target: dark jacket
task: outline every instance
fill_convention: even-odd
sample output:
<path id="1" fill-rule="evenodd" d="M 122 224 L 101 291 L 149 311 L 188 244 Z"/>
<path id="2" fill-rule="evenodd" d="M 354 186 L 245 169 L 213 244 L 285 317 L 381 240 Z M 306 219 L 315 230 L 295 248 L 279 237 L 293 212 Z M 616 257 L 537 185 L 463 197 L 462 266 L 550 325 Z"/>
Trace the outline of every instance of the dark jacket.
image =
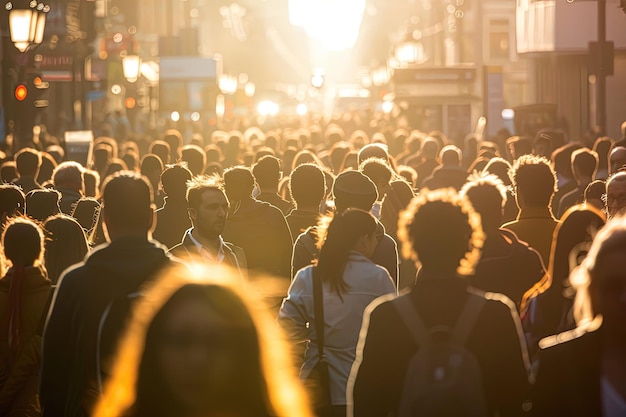
<path id="1" fill-rule="evenodd" d="M 398 254 L 396 242 L 386 233 L 383 225 L 377 220 L 377 228 L 376 235 L 379 243 L 371 259 L 374 263 L 383 267 L 387 270 L 398 289 Z M 293 278 L 299 269 L 312 264 L 313 260 L 317 259 L 319 251 L 316 245 L 317 237 L 316 227 L 312 227 L 298 237 L 294 245 L 292 260 L 291 277 Z"/>
<path id="2" fill-rule="evenodd" d="M 187 203 L 185 199 L 180 200 L 176 200 L 166 197 L 165 202 L 162 208 L 156 210 L 157 221 L 153 234 L 153 238 L 169 248 L 170 248 L 180 243 L 186 230 L 190 228 L 192 224 L 187 211 Z"/>
<path id="3" fill-rule="evenodd" d="M 47 314 L 45 310 L 51 291 L 51 283 L 46 274 L 45 269 L 38 267 L 28 267 L 26 271 L 22 299 L 22 320 L 21 332 L 22 348 L 16 358 L 11 359 L 8 341 L 8 320 L 0 319 L 0 416 L 31 417 L 40 416 L 40 406 L 37 396 L 39 376 L 39 369 L 41 362 L 41 348 L 40 323 L 43 315 Z M 13 278 L 13 268 L 0 281 L 0 317 L 5 318 L 9 301 L 9 286 Z"/>
<path id="4" fill-rule="evenodd" d="M 562 218 L 562 217 L 566 210 L 573 206 L 584 202 L 584 192 L 588 184 L 583 184 L 578 186 L 561 197 L 559 202 L 558 211 L 558 218 Z"/>
<path id="5" fill-rule="evenodd" d="M 318 211 L 306 211 L 297 209 L 293 209 L 286 217 L 286 220 L 289 226 L 292 236 L 294 242 L 300 234 L 306 231 L 309 227 L 316 226 L 318 220 L 321 215 Z"/>
<path id="6" fill-rule="evenodd" d="M 245 253 L 242 249 L 227 242 L 224 242 L 222 249 L 225 255 L 223 264 L 237 271 L 242 279 L 247 276 L 247 263 Z M 198 248 L 192 240 L 189 235 L 193 229 L 193 227 L 185 232 L 182 242 L 172 247 L 168 252 L 174 256 L 185 261 L 198 260 L 202 260 Z"/>
<path id="7" fill-rule="evenodd" d="M 61 199 L 59 205 L 61 212 L 68 215 L 71 215 L 75 205 L 79 199 L 84 196 L 78 191 L 67 188 L 59 187 L 55 189 L 61 193 Z"/>
<path id="8" fill-rule="evenodd" d="M 271 204 L 280 209 L 284 216 L 288 216 L 287 215 L 293 208 L 292 203 L 286 200 L 281 197 L 276 193 L 266 192 L 262 192 L 256 196 L 256 200 L 267 202 Z"/>
<path id="9" fill-rule="evenodd" d="M 366 311 L 357 352 L 357 358 L 352 369 L 354 416 L 386 417 L 396 415 L 408 363 L 418 348 L 392 302 L 383 298 L 371 304 Z M 481 368 L 487 405 L 494 413 L 498 412 L 503 416 L 523 415 L 522 406 L 529 397 L 528 363 L 526 349 L 517 314 L 514 307 L 496 299 L 488 299 L 466 343 L 466 347 L 476 358 Z M 427 327 L 438 325 L 452 326 L 456 322 L 468 296 L 467 284 L 462 278 L 454 277 L 427 278 L 418 276 L 416 286 L 408 293 L 400 297 L 409 297 Z"/>
<path id="10" fill-rule="evenodd" d="M 262 202 L 251 198 L 242 202 L 239 209 L 228 216 L 222 235 L 224 240 L 242 248 L 246 255 L 249 271 L 255 271 L 261 273 L 268 273 L 275 276 L 288 278 L 290 273 L 290 267 L 292 240 L 290 231 L 286 221 L 280 210 L 266 202 Z"/>
<path id="11" fill-rule="evenodd" d="M 488 237 L 485 242 L 480 260 L 475 268 L 475 275 L 468 278 L 469 284 L 483 291 L 502 293 L 519 305 L 524 294 L 528 290 L 545 275 L 545 270 L 539 254 L 525 243 L 519 240 L 514 233 L 504 229 L 500 229 L 500 236 Z"/>
<path id="12" fill-rule="evenodd" d="M 96 248 L 83 262 L 68 270 L 61 276 L 44 333 L 40 397 L 44 417 L 62 417 L 89 416 L 98 398 L 96 358 L 98 326 L 103 313 L 111 301 L 137 291 L 142 285 L 155 277 L 161 269 L 173 263 L 164 248 L 156 243 L 140 237 L 124 237 Z"/>
<path id="13" fill-rule="evenodd" d="M 560 343 L 541 351 L 536 383 L 533 390 L 534 415 L 540 417 L 578 416 L 583 417 L 602 417 L 601 366 L 602 338 L 602 327 L 598 330 L 578 336 L 576 330 L 566 332 L 559 334 Z"/>

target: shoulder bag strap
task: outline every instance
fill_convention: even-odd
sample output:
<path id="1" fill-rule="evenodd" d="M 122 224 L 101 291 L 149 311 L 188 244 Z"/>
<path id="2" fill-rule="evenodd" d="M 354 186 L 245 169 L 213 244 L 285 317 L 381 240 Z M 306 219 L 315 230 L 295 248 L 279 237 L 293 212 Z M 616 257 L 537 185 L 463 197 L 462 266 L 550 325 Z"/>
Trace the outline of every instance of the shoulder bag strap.
<path id="1" fill-rule="evenodd" d="M 317 266 L 313 266 L 312 269 L 313 294 L 314 308 L 314 321 L 319 354 L 320 359 L 325 359 L 324 350 L 324 318 L 323 293 L 321 277 L 319 275 Z"/>
<path id="2" fill-rule="evenodd" d="M 454 327 L 452 334 L 452 338 L 457 344 L 464 345 L 476 322 L 482 310 L 483 305 L 485 304 L 485 298 L 478 294 L 470 293 L 464 307 Z"/>
<path id="3" fill-rule="evenodd" d="M 396 309 L 400 317 L 408 329 L 415 343 L 420 347 L 427 345 L 429 338 L 429 332 L 426 327 L 413 304 L 411 301 L 409 296 L 400 296 L 391 302 Z"/>

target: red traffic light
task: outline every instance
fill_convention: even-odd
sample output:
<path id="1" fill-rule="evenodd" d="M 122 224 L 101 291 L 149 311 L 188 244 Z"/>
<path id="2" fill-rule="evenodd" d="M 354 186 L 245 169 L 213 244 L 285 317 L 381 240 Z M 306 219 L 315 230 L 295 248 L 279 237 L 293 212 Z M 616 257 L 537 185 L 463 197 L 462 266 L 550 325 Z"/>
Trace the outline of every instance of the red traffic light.
<path id="1" fill-rule="evenodd" d="M 135 108 L 136 104 L 136 100 L 132 97 L 127 97 L 125 100 L 125 106 L 127 109 L 131 109 Z"/>
<path id="2" fill-rule="evenodd" d="M 15 89 L 15 98 L 19 101 L 23 101 L 26 99 L 28 92 L 26 86 L 23 84 L 19 84 Z"/>

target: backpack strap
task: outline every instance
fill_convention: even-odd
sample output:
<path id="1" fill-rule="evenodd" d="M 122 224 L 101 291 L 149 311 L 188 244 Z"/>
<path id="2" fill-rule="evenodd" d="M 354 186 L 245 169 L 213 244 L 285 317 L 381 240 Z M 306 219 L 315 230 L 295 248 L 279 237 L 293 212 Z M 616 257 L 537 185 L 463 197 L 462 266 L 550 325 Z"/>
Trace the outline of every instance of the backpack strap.
<path id="1" fill-rule="evenodd" d="M 314 265 L 312 268 L 313 294 L 314 310 L 314 322 L 317 339 L 318 350 L 320 359 L 321 360 L 325 361 L 324 346 L 324 320 L 323 291 L 321 277 L 318 272 L 318 268 Z"/>
<path id="2" fill-rule="evenodd" d="M 416 309 L 411 301 L 409 295 L 396 298 L 392 301 L 392 305 L 394 306 L 418 347 L 422 347 L 428 344 L 429 338 L 429 332 L 423 322 Z"/>
<path id="3" fill-rule="evenodd" d="M 460 345 L 464 345 L 476 322 L 486 301 L 484 297 L 478 294 L 470 293 L 469 294 L 468 298 L 458 319 L 451 334 L 452 340 L 453 340 Z"/>

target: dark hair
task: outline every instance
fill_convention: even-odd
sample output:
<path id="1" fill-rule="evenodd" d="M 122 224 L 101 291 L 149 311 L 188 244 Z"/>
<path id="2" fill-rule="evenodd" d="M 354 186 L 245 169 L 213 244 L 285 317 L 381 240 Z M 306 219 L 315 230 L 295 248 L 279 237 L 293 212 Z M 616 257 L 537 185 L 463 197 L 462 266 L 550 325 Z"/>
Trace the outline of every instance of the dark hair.
<path id="1" fill-rule="evenodd" d="M 573 299 L 573 294 L 569 286 L 570 265 L 569 261 L 570 253 L 579 243 L 590 242 L 594 239 L 595 235 L 604 225 L 606 221 L 605 216 L 598 210 L 588 205 L 580 204 L 571 207 L 565 212 L 555 229 L 553 236 L 553 242 L 547 271 L 543 278 L 527 291 L 522 300 L 520 308 L 524 311 L 530 298 L 545 292 L 547 297 L 553 301 L 544 303 L 548 309 L 543 320 L 545 335 L 551 334 L 556 331 L 559 324 L 562 304 L 557 300 L 564 296 Z"/>
<path id="2" fill-rule="evenodd" d="M 594 175 L 597 169 L 598 161 L 598 157 L 596 153 L 586 148 L 582 148 L 574 151 L 571 156 L 572 170 L 575 177 L 579 176 L 583 176 L 585 178 L 593 178 Z"/>
<path id="3" fill-rule="evenodd" d="M 160 179 L 164 193 L 173 198 L 182 198 L 186 195 L 187 187 L 187 182 L 191 180 L 193 175 L 187 168 L 178 164 L 176 165 L 170 166 L 162 172 Z"/>
<path id="4" fill-rule="evenodd" d="M 169 163 L 170 159 L 170 145 L 166 142 L 162 140 L 155 140 L 150 144 L 149 149 L 149 153 L 156 155 L 160 159 L 163 166 Z"/>
<path id="5" fill-rule="evenodd" d="M 181 155 L 181 160 L 187 162 L 187 167 L 192 174 L 193 175 L 201 175 L 204 171 L 206 163 L 206 156 L 202 148 L 196 145 L 187 145 L 182 148 Z"/>
<path id="6" fill-rule="evenodd" d="M 224 193 L 224 189 L 222 181 L 220 177 L 216 175 L 210 176 L 197 176 L 187 182 L 187 206 L 190 208 L 198 208 L 202 202 L 202 195 L 207 191 L 214 191 Z"/>
<path id="7" fill-rule="evenodd" d="M 83 228 L 74 218 L 61 214 L 47 218 L 43 225 L 46 234 L 45 249 L 45 264 L 49 279 L 56 284 L 62 272 L 70 266 L 82 261 L 90 249 Z"/>
<path id="8" fill-rule="evenodd" d="M 37 221 L 41 222 L 45 221 L 48 217 L 59 213 L 60 211 L 59 203 L 62 195 L 56 190 L 52 189 L 34 189 L 27 193 L 25 197 L 25 214 Z"/>
<path id="9" fill-rule="evenodd" d="M 254 177 L 249 168 L 242 166 L 238 166 L 227 169 L 224 173 L 224 186 L 227 196 L 230 201 L 240 201 L 246 198 L 251 197 L 255 182 Z"/>
<path id="10" fill-rule="evenodd" d="M 46 152 L 41 152 L 41 165 L 36 179 L 38 183 L 42 184 L 52 179 L 52 174 L 57 165 L 58 165 L 56 161 L 53 156 Z"/>
<path id="11" fill-rule="evenodd" d="M 5 257 L 11 262 L 13 266 L 20 266 L 25 267 L 32 266 L 37 260 L 41 260 L 44 246 L 43 241 L 43 233 L 37 224 L 30 220 L 20 217 L 16 217 L 9 221 L 2 234 L 2 246 Z"/>
<path id="12" fill-rule="evenodd" d="M 334 143 L 329 150 L 328 153 L 330 160 L 330 164 L 332 169 L 335 174 L 339 174 L 340 172 L 341 165 L 345 157 L 351 150 L 351 146 L 348 142 L 341 141 L 340 142 Z"/>
<path id="13" fill-rule="evenodd" d="M 492 230 L 499 227 L 502 223 L 502 211 L 507 199 L 506 188 L 500 179 L 494 175 L 488 174 L 489 175 L 480 174 L 476 176 L 471 176 L 461 189 L 460 195 L 468 199 L 476 212 L 480 214 L 483 228 Z"/>
<path id="14" fill-rule="evenodd" d="M 584 191 L 584 200 L 586 201 L 590 199 L 596 199 L 601 200 L 606 191 L 606 185 L 604 180 L 595 180 L 588 184 Z"/>
<path id="15" fill-rule="evenodd" d="M 134 171 L 138 171 L 139 159 L 137 153 L 131 148 L 124 153 L 124 154 L 121 158 L 128 170 Z"/>
<path id="16" fill-rule="evenodd" d="M 374 143 L 363 146 L 358 152 L 358 165 L 362 164 L 366 160 L 370 158 L 379 158 L 389 162 L 389 156 L 387 151 L 383 145 Z"/>
<path id="17" fill-rule="evenodd" d="M 594 143 L 593 147 L 593 151 L 598 155 L 598 169 L 608 169 L 608 159 L 610 150 L 614 143 L 613 139 L 609 137 L 599 137 Z"/>
<path id="18" fill-rule="evenodd" d="M 219 163 L 222 159 L 222 152 L 220 148 L 216 145 L 212 144 L 205 146 L 204 150 L 206 158 L 207 163 Z"/>
<path id="19" fill-rule="evenodd" d="M 128 167 L 127 167 L 125 162 L 122 159 L 118 158 L 112 158 L 108 165 L 107 166 L 103 175 L 105 179 L 110 176 L 118 172 L 123 171 L 129 171 Z"/>
<path id="20" fill-rule="evenodd" d="M 109 223 L 128 230 L 149 230 L 149 223 L 147 217 L 152 215 L 151 205 L 153 201 L 152 187 L 147 179 L 139 174 L 129 171 L 120 171 L 107 178 L 104 183 L 102 196 L 103 208 Z"/>
<path id="21" fill-rule="evenodd" d="M 252 172 L 257 183 L 261 189 L 272 189 L 277 188 L 281 176 L 280 165 L 280 160 L 274 156 L 270 155 L 266 155 L 261 157 L 253 167 Z"/>
<path id="22" fill-rule="evenodd" d="M 393 177 L 393 172 L 389 166 L 387 160 L 380 158 L 372 157 L 362 161 L 358 169 L 376 184 L 379 180 L 380 181 L 390 182 Z"/>
<path id="23" fill-rule="evenodd" d="M 0 182 L 11 182 L 16 179 L 17 175 L 17 171 L 15 161 L 4 161 L 0 166 Z"/>
<path id="24" fill-rule="evenodd" d="M 71 216 L 81 225 L 89 241 L 91 241 L 93 233 L 94 232 L 99 220 L 101 205 L 97 200 L 92 197 L 83 197 L 78 200 L 72 210 Z"/>
<path id="25" fill-rule="evenodd" d="M 550 162 L 545 158 L 532 155 L 524 155 L 516 160 L 514 165 L 509 172 L 513 187 L 515 187 L 517 193 L 522 197 L 525 204 L 532 207 L 548 207 L 557 189 L 557 181 L 556 174 L 550 165 Z"/>
<path id="26" fill-rule="evenodd" d="M 509 172 L 511 168 L 511 164 L 506 160 L 500 157 L 495 157 L 490 159 L 484 167 L 482 171 L 485 174 L 492 174 L 498 177 L 504 184 L 508 186 L 512 184 L 512 180 L 509 175 Z"/>
<path id="27" fill-rule="evenodd" d="M 169 129 L 164 132 L 163 137 L 163 141 L 167 143 L 169 146 L 170 162 L 177 162 L 179 158 L 179 151 L 183 143 L 183 139 L 182 135 L 178 130 L 174 129 Z"/>
<path id="28" fill-rule="evenodd" d="M 0 184 L 0 216 L 5 213 L 7 217 L 10 217 L 19 214 L 24 214 L 25 206 L 25 198 L 24 194 L 20 188 L 13 184 Z"/>
<path id="29" fill-rule="evenodd" d="M 76 161 L 66 161 L 58 165 L 53 172 L 52 178 L 55 188 L 69 188 L 76 191 L 84 191 L 84 176 L 83 178 L 84 167 Z"/>
<path id="30" fill-rule="evenodd" d="M 469 275 L 473 273 L 474 268 L 480 257 L 480 253 L 484 240 L 484 235 L 481 225 L 480 217 L 466 199 L 462 198 L 453 189 L 449 188 L 422 192 L 412 200 L 407 209 L 402 213 L 399 221 L 398 236 L 402 244 L 402 252 L 406 258 L 412 257 L 426 267 L 441 271 L 455 269 L 461 275 Z"/>
<path id="31" fill-rule="evenodd" d="M 326 192 L 326 183 L 324 173 L 320 167 L 311 163 L 298 166 L 291 174 L 289 180 L 289 189 L 292 199 L 295 203 L 296 207 L 301 206 L 313 206 L 318 205 L 324 199 Z"/>
<path id="32" fill-rule="evenodd" d="M 443 165 L 449 165 L 460 166 L 461 162 L 462 154 L 461 156 L 461 151 L 457 146 L 453 145 L 445 145 L 440 152 L 440 158 Z"/>
<path id="33" fill-rule="evenodd" d="M 98 172 L 94 170 L 87 169 L 83 174 L 84 179 L 85 191 L 85 196 L 95 198 L 99 197 L 98 193 L 100 184 L 100 176 Z"/>
<path id="34" fill-rule="evenodd" d="M 558 148 L 553 151 L 551 158 L 554 164 L 554 169 L 556 173 L 564 177 L 569 179 L 573 178 L 571 159 L 571 155 L 576 149 L 580 149 L 582 146 L 577 143 L 569 143 Z"/>
<path id="35" fill-rule="evenodd" d="M 41 165 L 41 157 L 40 153 L 36 150 L 32 148 L 24 148 L 19 151 L 15 156 L 16 170 L 20 176 L 36 176 L 37 172 Z"/>
<path id="36" fill-rule="evenodd" d="M 330 223 L 324 235 L 320 237 L 321 246 L 317 264 L 317 269 L 324 282 L 328 282 L 333 290 L 339 295 L 348 290 L 348 286 L 343 278 L 344 271 L 349 257 L 349 252 L 353 249 L 359 238 L 366 235 L 375 235 L 377 228 L 377 224 L 375 218 L 367 211 L 352 208 L 346 210 L 342 213 L 336 214 Z"/>

